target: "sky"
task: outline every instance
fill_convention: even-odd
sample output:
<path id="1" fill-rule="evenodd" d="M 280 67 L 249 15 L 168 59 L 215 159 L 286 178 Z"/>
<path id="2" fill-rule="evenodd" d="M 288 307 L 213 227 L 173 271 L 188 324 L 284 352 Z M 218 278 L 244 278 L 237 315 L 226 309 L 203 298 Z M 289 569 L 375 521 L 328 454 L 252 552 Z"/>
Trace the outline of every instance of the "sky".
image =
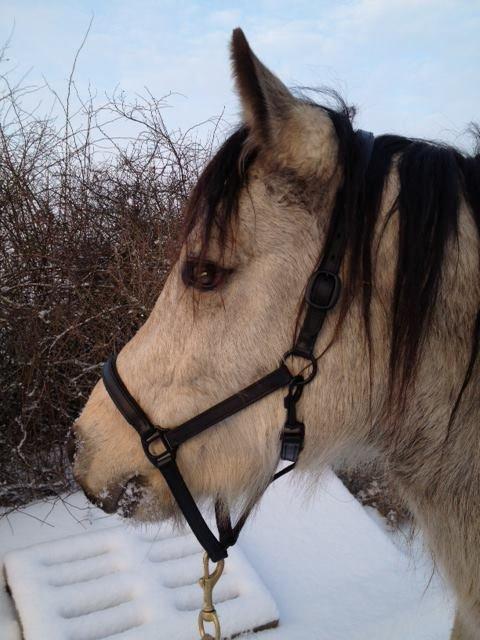
<path id="1" fill-rule="evenodd" d="M 0 70 L 16 80 L 28 72 L 27 83 L 40 85 L 44 78 L 63 97 L 74 57 L 93 15 L 93 24 L 76 66 L 75 81 L 82 96 L 92 87 L 100 97 L 120 88 L 132 96 L 145 92 L 145 86 L 158 98 L 171 93 L 164 116 L 169 127 L 184 129 L 222 113 L 232 125 L 239 120 L 239 105 L 233 90 L 228 49 L 232 29 L 241 25 L 255 53 L 289 86 L 331 86 L 359 108 L 357 124 L 376 133 L 390 132 L 444 140 L 468 148 L 470 143 L 464 133 L 471 121 L 480 121 L 480 0 L 280 0 L 230 1 L 134 0 L 41 0 L 0 0 L 0 42 L 11 41 Z"/>

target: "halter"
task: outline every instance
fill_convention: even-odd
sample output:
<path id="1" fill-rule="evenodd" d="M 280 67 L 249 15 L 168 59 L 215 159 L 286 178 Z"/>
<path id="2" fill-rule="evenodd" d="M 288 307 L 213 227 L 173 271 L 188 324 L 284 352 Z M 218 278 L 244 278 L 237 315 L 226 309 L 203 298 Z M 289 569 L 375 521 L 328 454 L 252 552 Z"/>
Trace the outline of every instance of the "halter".
<path id="1" fill-rule="evenodd" d="M 211 427 L 282 388 L 289 388 L 283 403 L 286 410 L 286 419 L 281 435 L 280 459 L 292 463 L 271 477 L 273 481 L 292 470 L 296 465 L 304 443 L 305 425 L 297 419 L 296 407 L 305 387 L 315 378 L 318 368 L 314 348 L 328 313 L 334 308 L 340 296 L 341 284 L 339 273 L 345 251 L 347 234 L 344 196 L 344 192 L 341 188 L 335 203 L 335 212 L 341 215 L 333 215 L 323 255 L 309 279 L 303 300 L 305 315 L 293 347 L 285 354 L 279 366 L 273 371 L 242 390 L 174 428 L 169 429 L 153 424 L 123 383 L 116 367 L 116 357 L 112 356 L 104 365 L 102 375 L 106 389 L 117 408 L 127 421 L 139 434 L 146 457 L 161 472 L 178 506 L 194 534 L 212 561 L 217 562 L 227 557 L 229 547 L 235 544 L 253 506 L 247 507 L 233 527 L 227 510 L 218 500 L 216 504 L 216 517 L 219 534 L 218 540 L 206 523 L 177 466 L 176 453 L 182 444 Z M 372 133 L 358 130 L 355 134 L 359 152 L 360 172 L 364 180 L 373 149 L 374 137 Z M 291 373 L 286 363 L 291 356 L 306 360 L 307 375 Z M 160 442 L 165 450 L 159 454 L 154 453 L 154 445 Z"/>

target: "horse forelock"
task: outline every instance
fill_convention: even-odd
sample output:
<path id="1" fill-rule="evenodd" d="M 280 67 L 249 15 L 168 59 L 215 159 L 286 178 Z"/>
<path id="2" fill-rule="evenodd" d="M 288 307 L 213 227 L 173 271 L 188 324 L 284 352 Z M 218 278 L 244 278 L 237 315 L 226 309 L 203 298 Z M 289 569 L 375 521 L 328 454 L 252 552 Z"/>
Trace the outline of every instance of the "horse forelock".
<path id="1" fill-rule="evenodd" d="M 200 259 L 205 258 L 214 233 L 221 256 L 225 250 L 228 239 L 234 237 L 236 220 L 238 215 L 239 200 L 242 190 L 248 182 L 249 170 L 257 154 L 257 148 L 247 144 L 249 132 L 247 127 L 242 126 L 233 133 L 223 144 L 206 166 L 191 194 L 186 207 L 185 219 L 184 236 L 186 243 L 194 229 L 198 232 L 197 239 L 199 243 L 197 249 Z"/>

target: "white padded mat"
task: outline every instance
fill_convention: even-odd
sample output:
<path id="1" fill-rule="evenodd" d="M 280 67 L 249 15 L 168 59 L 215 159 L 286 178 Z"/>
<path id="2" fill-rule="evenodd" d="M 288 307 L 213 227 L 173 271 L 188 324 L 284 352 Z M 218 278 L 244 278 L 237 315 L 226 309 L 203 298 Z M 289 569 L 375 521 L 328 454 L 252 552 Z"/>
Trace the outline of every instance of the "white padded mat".
<path id="1" fill-rule="evenodd" d="M 197 637 L 197 615 L 202 605 L 202 589 L 197 585 L 202 572 L 202 550 L 192 534 L 173 534 L 170 529 L 154 527 L 136 531 L 120 526 L 69 537 L 10 552 L 5 557 L 6 576 L 17 608 L 26 640 L 190 640 Z M 214 596 L 222 626 L 222 636 L 228 637 L 272 623 L 279 618 L 276 604 L 240 550 L 236 547 L 230 551 L 223 576 L 215 587 Z"/>

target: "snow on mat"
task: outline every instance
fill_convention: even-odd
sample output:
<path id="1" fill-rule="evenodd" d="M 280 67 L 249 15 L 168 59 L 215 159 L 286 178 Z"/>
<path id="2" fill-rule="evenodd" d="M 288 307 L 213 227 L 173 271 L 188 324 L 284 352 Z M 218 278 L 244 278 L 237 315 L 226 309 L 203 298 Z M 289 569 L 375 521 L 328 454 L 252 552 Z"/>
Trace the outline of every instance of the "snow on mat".
<path id="1" fill-rule="evenodd" d="M 167 527 L 135 531 L 122 526 L 76 535 L 10 552 L 5 557 L 6 576 L 18 611 L 26 640 L 100 640 L 107 637 L 111 640 L 157 640 L 162 637 L 171 640 L 190 640 L 196 636 L 197 615 L 202 605 L 202 589 L 197 585 L 202 572 L 202 550 L 192 534 L 176 535 Z M 227 637 L 271 624 L 279 619 L 276 604 L 240 550 L 236 548 L 230 551 L 223 576 L 214 589 L 214 598 L 221 621 L 223 636 Z"/>

